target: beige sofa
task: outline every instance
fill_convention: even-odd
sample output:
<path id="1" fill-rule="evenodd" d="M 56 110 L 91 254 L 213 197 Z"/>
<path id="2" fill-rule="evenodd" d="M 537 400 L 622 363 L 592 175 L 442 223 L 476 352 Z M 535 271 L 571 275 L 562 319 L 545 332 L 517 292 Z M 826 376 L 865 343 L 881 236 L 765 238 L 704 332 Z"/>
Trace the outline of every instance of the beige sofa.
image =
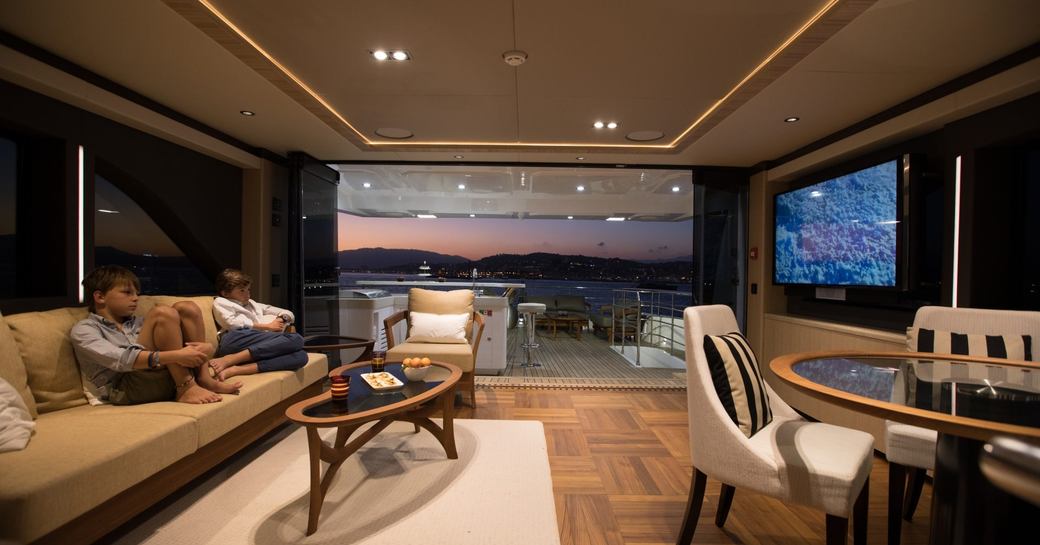
<path id="1" fill-rule="evenodd" d="M 0 542 L 85 543 L 94 541 L 285 421 L 284 410 L 291 404 L 319 393 L 327 368 L 326 356 L 312 353 L 306 366 L 295 372 L 282 371 L 238 377 L 244 384 L 239 396 L 225 395 L 222 402 L 203 406 L 164 402 L 135 406 L 89 405 L 84 395 L 68 332 L 73 325 L 88 314 L 85 308 L 62 308 L 49 311 L 0 316 L 0 375 L 17 389 L 35 417 L 36 428 L 25 450 L 0 453 Z M 212 315 L 212 297 L 194 297 L 204 316 L 207 341 L 216 342 L 216 328 Z M 184 297 L 144 296 L 139 300 L 138 313 L 143 314 L 157 304 L 170 304 Z"/>

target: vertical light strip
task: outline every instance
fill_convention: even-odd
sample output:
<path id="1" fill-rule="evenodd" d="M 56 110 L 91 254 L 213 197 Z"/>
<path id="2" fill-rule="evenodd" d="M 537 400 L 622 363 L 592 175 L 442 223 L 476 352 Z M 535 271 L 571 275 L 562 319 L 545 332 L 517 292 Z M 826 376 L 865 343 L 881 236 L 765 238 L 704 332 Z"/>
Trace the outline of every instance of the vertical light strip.
<path id="1" fill-rule="evenodd" d="M 961 197 L 961 178 L 962 158 L 959 154 L 955 160 L 955 174 L 954 217 L 953 260 L 952 293 L 952 307 L 958 307 L 959 269 L 959 245 L 960 223 Z"/>
<path id="2" fill-rule="evenodd" d="M 84 254 L 84 227 L 86 210 L 84 208 L 84 149 L 81 144 L 78 148 L 78 175 L 77 198 L 78 222 L 77 252 L 78 256 L 78 273 L 77 278 L 78 298 L 78 302 L 84 302 L 84 293 L 83 280 L 85 275 Z"/>

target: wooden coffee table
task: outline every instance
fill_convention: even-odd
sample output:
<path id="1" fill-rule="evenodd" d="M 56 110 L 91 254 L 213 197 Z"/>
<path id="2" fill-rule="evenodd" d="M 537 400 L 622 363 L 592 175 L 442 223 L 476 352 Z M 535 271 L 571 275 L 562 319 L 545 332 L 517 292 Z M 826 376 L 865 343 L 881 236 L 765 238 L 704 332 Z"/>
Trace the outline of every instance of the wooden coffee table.
<path id="1" fill-rule="evenodd" d="M 458 367 L 447 363 L 433 362 L 432 366 L 448 371 L 448 376 L 441 381 L 407 381 L 399 363 L 388 362 L 385 369 L 404 383 L 403 387 L 387 391 L 374 392 L 359 375 L 371 371 L 370 361 L 337 367 L 328 376 L 351 375 L 349 397 L 345 404 L 331 400 L 331 392 L 326 392 L 290 406 L 285 413 L 290 420 L 306 427 L 309 447 L 311 478 L 310 505 L 307 536 L 316 531 L 323 501 L 333 477 L 345 460 L 394 421 L 405 421 L 427 430 L 441 443 L 449 459 L 457 459 L 453 425 L 455 388 L 462 374 Z M 337 427 L 335 443 L 331 446 L 322 441 L 317 429 Z M 348 443 L 351 435 L 362 425 L 374 421 L 378 422 Z M 430 421 L 430 416 L 442 412 L 443 428 Z M 322 461 L 330 464 L 324 476 L 320 475 Z"/>

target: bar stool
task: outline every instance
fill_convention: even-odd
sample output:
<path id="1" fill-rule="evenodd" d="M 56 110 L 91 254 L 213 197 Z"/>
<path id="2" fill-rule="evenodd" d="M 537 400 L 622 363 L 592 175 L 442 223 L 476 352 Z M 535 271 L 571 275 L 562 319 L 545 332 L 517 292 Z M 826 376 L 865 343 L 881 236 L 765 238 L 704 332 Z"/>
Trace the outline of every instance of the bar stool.
<path id="1" fill-rule="evenodd" d="M 531 350 L 537 349 L 539 345 L 536 338 L 536 316 L 545 313 L 546 309 L 546 305 L 541 303 L 518 303 L 518 313 L 523 314 L 526 340 L 521 346 L 524 350 L 524 362 L 520 367 L 541 367 L 541 363 L 532 362 L 531 355 Z"/>

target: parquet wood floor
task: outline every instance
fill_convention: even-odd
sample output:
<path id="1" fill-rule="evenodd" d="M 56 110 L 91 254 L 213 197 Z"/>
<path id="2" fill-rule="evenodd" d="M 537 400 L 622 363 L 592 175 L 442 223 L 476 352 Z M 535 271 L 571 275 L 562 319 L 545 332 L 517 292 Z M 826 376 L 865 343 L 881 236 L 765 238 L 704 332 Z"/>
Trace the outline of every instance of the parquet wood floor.
<path id="1" fill-rule="evenodd" d="M 509 390 L 482 388 L 478 390 L 478 408 L 458 407 L 459 418 L 538 420 L 544 423 L 562 545 L 673 545 L 681 524 L 691 478 L 685 392 L 609 392 L 538 390 Z M 721 484 L 709 478 L 707 493 L 693 543 L 750 545 L 824 543 L 824 513 L 737 489 L 726 526 L 722 530 L 713 525 Z M 871 476 L 868 543 L 886 544 L 888 467 L 883 457 L 877 456 Z M 927 543 L 931 488 L 926 484 L 914 521 L 903 525 L 902 543 L 909 545 Z"/>

